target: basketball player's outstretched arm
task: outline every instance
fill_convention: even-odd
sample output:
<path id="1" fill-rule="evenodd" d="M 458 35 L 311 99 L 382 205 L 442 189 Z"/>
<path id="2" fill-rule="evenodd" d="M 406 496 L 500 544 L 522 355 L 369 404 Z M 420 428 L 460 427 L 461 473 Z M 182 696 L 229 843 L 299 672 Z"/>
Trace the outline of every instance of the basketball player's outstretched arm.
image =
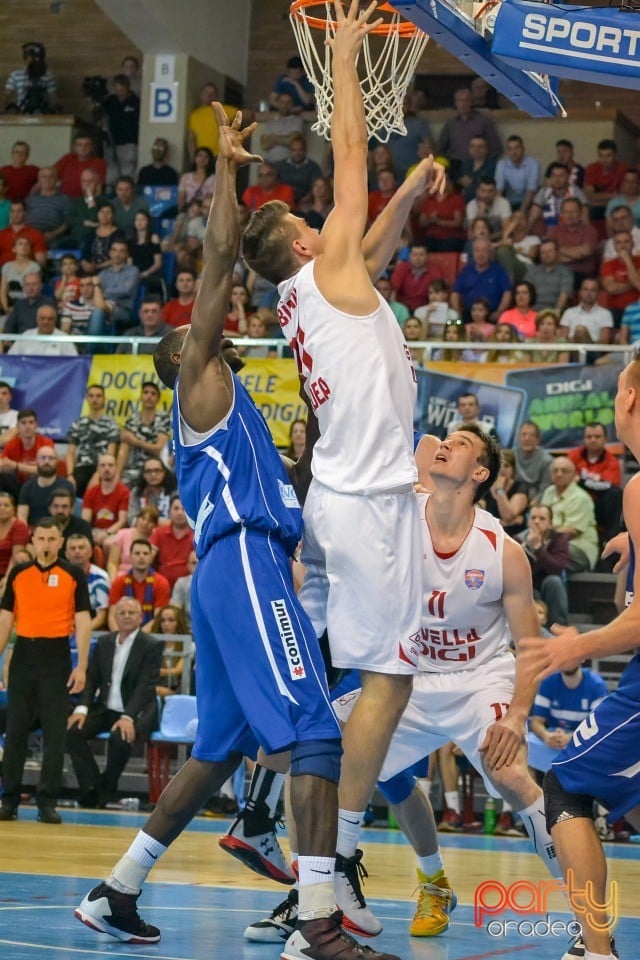
<path id="1" fill-rule="evenodd" d="M 194 429 L 204 431 L 219 422 L 228 411 L 232 399 L 231 374 L 221 357 L 222 336 L 231 293 L 233 273 L 239 250 L 240 226 L 236 192 L 236 176 L 238 167 L 261 159 L 246 152 L 245 143 L 255 128 L 256 123 L 241 130 L 242 116 L 239 111 L 231 122 L 218 102 L 213 105 L 220 132 L 215 193 L 207 223 L 203 247 L 203 270 L 193 309 L 190 330 L 185 340 L 181 357 L 179 386 L 181 408 L 186 419 Z"/>
<path id="2" fill-rule="evenodd" d="M 516 649 L 516 675 L 513 696 L 507 713 L 489 727 L 484 742 L 480 748 L 489 769 L 498 769 L 513 762 L 520 746 L 524 741 L 526 733 L 526 724 L 537 690 L 537 683 L 520 669 L 518 652 L 521 638 L 541 633 L 534 603 L 530 564 L 521 546 L 509 537 L 505 537 L 503 555 L 503 604 L 509 627 Z"/>
<path id="3" fill-rule="evenodd" d="M 623 512 L 629 536 L 634 546 L 636 557 L 633 588 L 633 598 L 629 606 L 606 626 L 581 634 L 573 627 L 565 628 L 553 627 L 554 637 L 542 640 L 528 635 L 522 642 L 523 663 L 529 674 L 540 680 L 559 670 L 572 671 L 586 659 L 626 652 L 640 646 L 640 544 L 640 473 L 626 484 L 623 496 Z"/>

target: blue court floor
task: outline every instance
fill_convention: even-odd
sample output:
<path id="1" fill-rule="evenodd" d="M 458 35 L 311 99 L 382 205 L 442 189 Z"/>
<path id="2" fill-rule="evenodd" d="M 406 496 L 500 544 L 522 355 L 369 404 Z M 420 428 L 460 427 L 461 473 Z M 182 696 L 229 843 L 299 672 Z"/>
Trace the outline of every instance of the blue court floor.
<path id="1" fill-rule="evenodd" d="M 11 848 L 22 841 L 13 824 L 3 825 L 0 834 L 0 954 L 2 960 L 88 960 L 105 957 L 152 958 L 159 960 L 273 960 L 280 955 L 277 945 L 247 943 L 242 935 L 245 926 L 269 912 L 286 894 L 286 888 L 260 880 L 260 889 L 251 889 L 252 875 L 245 870 L 246 886 L 235 877 L 214 884 L 151 882 L 145 886 L 139 906 L 142 917 L 162 929 L 162 939 L 158 945 L 131 947 L 89 930 L 73 918 L 73 909 L 99 877 L 68 875 L 51 874 L 51 862 L 43 873 L 38 872 L 38 855 L 33 856 L 32 873 L 11 872 Z M 566 934 L 530 937 L 530 925 L 542 918 L 538 915 L 501 914 L 500 921 L 511 919 L 531 921 L 518 931 L 513 923 L 503 936 L 499 930 L 491 937 L 485 927 L 474 927 L 471 898 L 462 896 L 447 932 L 438 938 L 410 939 L 407 929 L 414 910 L 413 900 L 368 897 L 369 904 L 384 924 L 384 932 L 369 945 L 397 954 L 404 960 L 487 960 L 494 957 L 545 960 L 560 960 L 569 942 Z M 470 859 L 480 851 L 487 859 L 486 876 L 492 876 L 491 863 L 528 853 L 527 841 L 469 836 L 444 836 L 442 840 L 444 858 L 461 855 Z M 88 826 L 124 827 L 123 838 L 128 842 L 133 829 L 142 825 L 145 818 L 134 814 L 112 815 L 65 810 L 66 838 Z M 615 933 L 621 960 L 640 959 L 640 918 L 622 917 Z M 368 830 L 362 838 L 373 861 L 378 853 L 392 857 L 395 848 L 406 846 L 406 841 L 396 831 Z M 607 844 L 607 855 L 614 866 L 622 870 L 637 888 L 640 847 Z M 215 847 L 216 835 L 225 831 L 228 821 L 196 820 L 188 833 L 215 835 L 192 839 Z M 48 846 L 57 843 L 55 828 L 47 828 L 41 835 L 43 864 L 49 853 Z M 24 836 L 36 812 L 20 808 L 20 830 Z M 73 862 L 73 844 L 64 839 L 69 862 Z M 554 911 L 550 919 L 568 922 L 568 915 Z M 114 862 L 126 846 L 124 842 L 113 847 Z"/>

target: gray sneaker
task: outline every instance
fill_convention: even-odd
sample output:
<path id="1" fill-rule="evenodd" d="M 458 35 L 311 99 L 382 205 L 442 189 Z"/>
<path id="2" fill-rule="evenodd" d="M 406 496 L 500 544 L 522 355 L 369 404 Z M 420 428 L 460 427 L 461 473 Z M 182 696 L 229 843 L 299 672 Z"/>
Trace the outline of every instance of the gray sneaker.
<path id="1" fill-rule="evenodd" d="M 295 929 L 298 915 L 298 889 L 291 889 L 284 900 L 277 906 L 268 917 L 250 924 L 244 931 L 244 938 L 252 942 L 273 943 L 279 943 L 288 939 Z"/>

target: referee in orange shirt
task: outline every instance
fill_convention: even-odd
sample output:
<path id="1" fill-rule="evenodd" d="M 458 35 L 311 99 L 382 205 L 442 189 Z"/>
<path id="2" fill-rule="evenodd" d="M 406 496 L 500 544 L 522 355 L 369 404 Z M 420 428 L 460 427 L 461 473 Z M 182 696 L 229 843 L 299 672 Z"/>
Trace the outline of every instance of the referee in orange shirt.
<path id="1" fill-rule="evenodd" d="M 0 606 L 0 656 L 6 647 L 14 624 L 17 637 L 9 668 L 7 724 L 2 778 L 3 790 L 0 821 L 16 820 L 29 734 L 34 718 L 38 718 L 43 735 L 43 755 L 40 780 L 36 795 L 39 822 L 60 823 L 61 819 L 55 807 L 62 780 L 67 719 L 69 712 L 69 694 L 80 693 L 84 688 L 90 641 L 91 610 L 86 576 L 80 568 L 58 557 L 64 539 L 54 518 L 46 517 L 35 526 L 32 538 L 35 560 L 12 567 Z M 69 636 L 75 630 L 79 664 L 72 671 Z"/>

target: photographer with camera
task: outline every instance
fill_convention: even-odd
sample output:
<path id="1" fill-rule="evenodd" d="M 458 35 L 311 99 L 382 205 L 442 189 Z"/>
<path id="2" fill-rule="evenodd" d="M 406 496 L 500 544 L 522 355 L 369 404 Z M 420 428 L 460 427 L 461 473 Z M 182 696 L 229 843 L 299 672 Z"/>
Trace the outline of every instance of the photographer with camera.
<path id="1" fill-rule="evenodd" d="M 48 70 L 46 62 L 46 51 L 44 45 L 38 42 L 29 42 L 22 45 L 22 53 L 25 63 L 24 67 L 12 71 L 5 84 L 5 110 L 25 114 L 40 114 L 54 112 L 56 96 L 56 82 L 52 73 Z"/>

